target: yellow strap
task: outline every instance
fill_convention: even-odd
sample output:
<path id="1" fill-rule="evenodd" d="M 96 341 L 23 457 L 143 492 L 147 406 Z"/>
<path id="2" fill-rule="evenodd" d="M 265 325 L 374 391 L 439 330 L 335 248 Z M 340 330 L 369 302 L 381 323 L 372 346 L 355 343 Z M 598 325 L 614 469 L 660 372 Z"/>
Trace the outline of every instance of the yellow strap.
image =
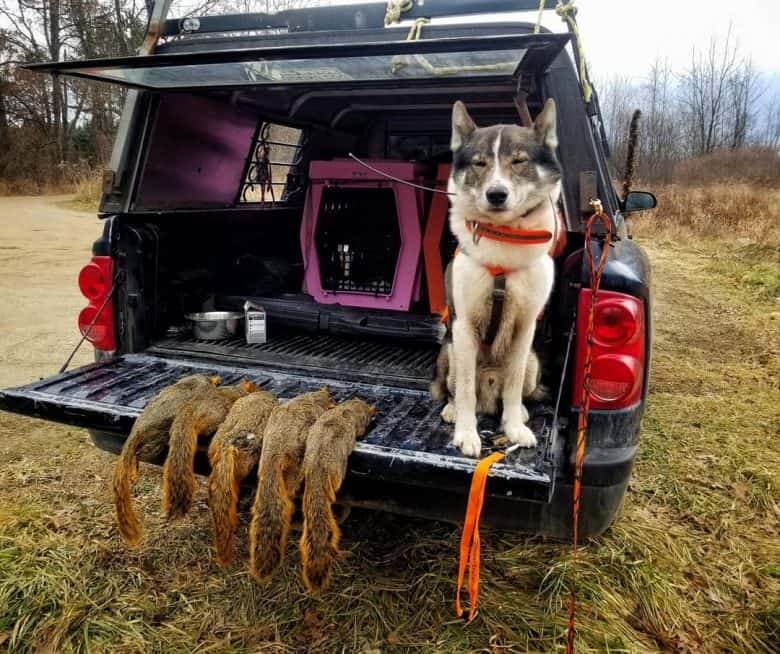
<path id="1" fill-rule="evenodd" d="M 586 103 L 591 102 L 592 90 L 587 73 L 585 61 L 585 54 L 580 33 L 578 27 L 576 19 L 576 7 L 574 1 L 565 2 L 558 0 L 558 4 L 555 8 L 556 14 L 560 16 L 563 21 L 567 23 L 569 30 L 574 34 L 577 45 L 579 64 L 579 73 L 583 96 Z"/>
<path id="2" fill-rule="evenodd" d="M 545 6 L 546 0 L 540 0 L 538 12 L 537 21 L 534 28 L 534 34 L 540 33 L 542 19 Z"/>
<path id="3" fill-rule="evenodd" d="M 391 69 L 394 74 L 404 67 L 409 66 L 412 60 L 434 76 L 444 76 L 467 72 L 514 70 L 516 62 L 508 62 L 492 64 L 453 66 L 435 66 L 423 55 L 418 54 L 409 56 L 396 55 L 391 61 Z M 430 23 L 430 19 L 422 17 L 415 20 L 412 24 L 405 40 L 414 41 L 421 39 L 423 26 Z"/>

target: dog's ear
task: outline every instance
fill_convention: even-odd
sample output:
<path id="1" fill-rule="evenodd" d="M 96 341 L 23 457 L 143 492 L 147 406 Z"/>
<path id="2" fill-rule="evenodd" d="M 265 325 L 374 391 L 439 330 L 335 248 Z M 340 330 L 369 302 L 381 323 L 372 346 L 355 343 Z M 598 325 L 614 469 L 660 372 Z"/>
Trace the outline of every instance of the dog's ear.
<path id="1" fill-rule="evenodd" d="M 476 129 L 476 125 L 468 112 L 464 103 L 457 100 L 453 106 L 452 125 L 451 150 L 456 151 L 461 147 L 468 136 Z"/>
<path id="2" fill-rule="evenodd" d="M 554 100 L 550 97 L 546 102 L 542 112 L 537 116 L 533 126 L 537 138 L 541 143 L 554 150 L 558 146 L 558 142 L 556 126 L 556 109 Z"/>

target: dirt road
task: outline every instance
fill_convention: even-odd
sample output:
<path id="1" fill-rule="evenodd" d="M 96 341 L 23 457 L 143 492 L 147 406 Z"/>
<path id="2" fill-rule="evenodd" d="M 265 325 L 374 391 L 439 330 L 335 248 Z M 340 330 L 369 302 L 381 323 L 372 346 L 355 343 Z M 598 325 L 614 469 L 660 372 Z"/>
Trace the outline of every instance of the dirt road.
<path id="1" fill-rule="evenodd" d="M 568 546 L 483 530 L 481 609 L 470 625 L 454 619 L 452 610 L 459 530 L 453 526 L 356 511 L 344 525 L 344 554 L 331 590 L 321 599 L 307 597 L 300 581 L 298 549 L 291 542 L 284 567 L 268 586 L 258 587 L 246 574 L 246 523 L 240 527 L 236 565 L 225 572 L 213 564 L 210 519 L 201 490 L 195 511 L 182 522 L 165 524 L 160 513 L 159 469 L 144 465 L 135 496 L 148 533 L 142 548 L 132 551 L 124 547 L 114 529 L 108 482 L 113 458 L 93 447 L 82 430 L 0 413 L 0 652 L 308 652 L 559 652 L 563 640 L 570 565 Z M 579 566 L 579 652 L 775 652 L 780 628 L 780 468 L 778 395 L 780 254 L 769 246 L 659 237 L 644 241 L 653 260 L 656 297 L 656 337 L 649 402 L 638 459 L 623 512 L 605 535 L 582 548 Z M 0 198 L 0 385 L 18 384 L 55 372 L 77 339 L 76 316 L 84 303 L 75 280 L 99 231 L 95 217 L 64 208 L 57 198 Z M 87 347 L 74 363 L 91 360 Z"/>
<path id="2" fill-rule="evenodd" d="M 0 343 L 0 384 L 4 386 L 20 384 L 55 373 L 79 338 L 76 322 L 79 311 L 87 304 L 77 287 L 77 277 L 80 269 L 90 260 L 92 243 L 100 234 L 100 224 L 95 215 L 67 209 L 62 197 L 0 197 Z M 73 363 L 79 365 L 91 361 L 91 348 L 84 346 Z"/>

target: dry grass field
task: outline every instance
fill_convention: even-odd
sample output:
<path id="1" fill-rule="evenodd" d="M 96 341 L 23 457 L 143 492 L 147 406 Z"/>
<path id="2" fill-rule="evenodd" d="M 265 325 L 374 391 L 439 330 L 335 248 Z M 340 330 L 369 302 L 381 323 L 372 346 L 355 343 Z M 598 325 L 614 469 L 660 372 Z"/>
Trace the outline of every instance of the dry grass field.
<path id="1" fill-rule="evenodd" d="M 23 652 L 487 652 L 550 652 L 563 650 L 570 567 L 568 546 L 484 530 L 481 611 L 468 625 L 452 615 L 458 531 L 452 526 L 358 511 L 344 524 L 344 556 L 330 591 L 318 599 L 307 597 L 300 582 L 298 553 L 292 544 L 283 570 L 268 587 L 256 586 L 245 571 L 246 541 L 240 542 L 239 562 L 225 572 L 214 565 L 210 544 L 210 521 L 203 499 L 185 522 L 166 526 L 160 515 L 159 470 L 145 465 L 136 494 L 149 534 L 141 550 L 127 551 L 113 528 L 108 483 L 113 457 L 94 449 L 84 431 L 0 413 L 0 651 Z M 780 633 L 780 285 L 780 192 L 736 186 L 704 189 L 661 188 L 657 213 L 634 220 L 634 236 L 648 249 L 654 265 L 655 334 L 650 395 L 639 457 L 625 505 L 615 525 L 603 536 L 582 546 L 578 652 L 777 652 Z M 12 385 L 55 372 L 76 339 L 75 318 L 82 303 L 75 278 L 98 231 L 94 216 L 64 208 L 54 200 L 0 198 L 0 385 Z"/>

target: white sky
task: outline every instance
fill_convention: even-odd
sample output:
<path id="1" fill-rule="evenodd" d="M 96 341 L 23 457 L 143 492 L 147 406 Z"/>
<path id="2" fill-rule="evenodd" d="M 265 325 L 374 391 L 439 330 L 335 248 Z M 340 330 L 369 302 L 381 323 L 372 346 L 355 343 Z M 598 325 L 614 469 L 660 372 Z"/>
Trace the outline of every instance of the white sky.
<path id="1" fill-rule="evenodd" d="M 756 67 L 765 72 L 780 74 L 780 47 L 777 42 L 780 31 L 780 0 L 578 0 L 578 20 L 592 75 L 596 78 L 604 78 L 615 74 L 639 78 L 644 76 L 657 55 L 668 58 L 674 69 L 683 69 L 690 60 L 692 47 L 704 48 L 708 46 L 711 37 L 725 35 L 731 23 L 743 55 L 751 57 Z M 559 17 L 552 11 L 546 11 L 543 24 L 554 31 L 561 31 L 565 29 Z M 518 13 L 517 19 L 535 21 L 537 16 L 533 13 Z M 353 4 L 362 0 L 331 0 L 329 4 Z M 474 21 L 476 17 L 472 16 L 456 22 Z"/>

